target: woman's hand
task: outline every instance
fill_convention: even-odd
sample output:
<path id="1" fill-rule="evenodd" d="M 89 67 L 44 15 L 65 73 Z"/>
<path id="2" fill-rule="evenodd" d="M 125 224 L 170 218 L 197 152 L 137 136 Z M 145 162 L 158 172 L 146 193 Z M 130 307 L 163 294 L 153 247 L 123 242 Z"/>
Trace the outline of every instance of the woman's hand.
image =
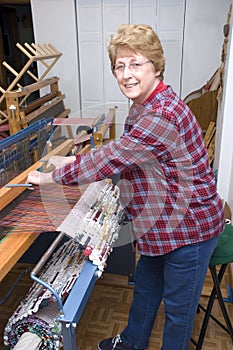
<path id="1" fill-rule="evenodd" d="M 74 156 L 66 156 L 68 157 L 62 156 L 53 156 L 48 160 L 46 168 L 50 167 L 51 166 L 55 167 L 56 169 L 59 168 L 63 167 L 63 166 L 72 162 L 75 161 L 76 157 Z"/>
<path id="2" fill-rule="evenodd" d="M 28 173 L 27 183 L 35 184 L 36 185 L 40 185 L 45 184 L 54 183 L 52 176 L 52 172 L 45 173 L 35 170 Z"/>
<path id="3" fill-rule="evenodd" d="M 35 170 L 30 172 L 28 175 L 27 182 L 32 184 L 37 185 L 47 184 L 54 183 L 52 176 L 52 171 L 49 171 L 50 169 L 46 172 L 43 172 Z M 49 167 L 56 168 L 60 168 L 65 165 L 75 161 L 76 157 L 74 156 L 69 156 L 65 157 L 61 156 L 52 156 L 48 161 L 46 167 L 46 171 Z"/>

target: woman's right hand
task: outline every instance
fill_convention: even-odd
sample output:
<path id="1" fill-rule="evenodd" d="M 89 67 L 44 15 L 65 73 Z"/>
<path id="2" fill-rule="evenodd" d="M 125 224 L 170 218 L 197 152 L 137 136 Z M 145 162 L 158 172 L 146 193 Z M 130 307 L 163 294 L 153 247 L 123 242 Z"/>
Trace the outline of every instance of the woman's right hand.
<path id="1" fill-rule="evenodd" d="M 52 172 L 44 173 L 37 170 L 34 170 L 29 172 L 26 183 L 37 185 L 49 184 L 54 183 L 52 176 Z M 30 190 L 30 187 L 29 188 Z"/>

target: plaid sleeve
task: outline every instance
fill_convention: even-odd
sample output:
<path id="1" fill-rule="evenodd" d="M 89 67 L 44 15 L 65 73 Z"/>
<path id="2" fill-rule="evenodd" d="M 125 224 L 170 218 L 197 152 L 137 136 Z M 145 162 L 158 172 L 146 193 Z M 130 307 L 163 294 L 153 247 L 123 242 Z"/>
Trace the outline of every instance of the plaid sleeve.
<path id="1" fill-rule="evenodd" d="M 154 164 L 157 158 L 163 159 L 170 156 L 168 155 L 178 146 L 174 143 L 177 138 L 177 131 L 174 135 L 174 125 L 160 118 L 152 113 L 140 117 L 136 123 L 131 129 L 129 133 L 124 133 L 122 137 L 117 141 L 111 142 L 101 148 L 94 150 L 87 154 L 78 155 L 75 162 L 66 165 L 60 169 L 53 171 L 53 181 L 66 185 L 80 185 L 101 180 L 126 171 L 131 172 L 135 168 L 141 168 L 146 164 Z"/>

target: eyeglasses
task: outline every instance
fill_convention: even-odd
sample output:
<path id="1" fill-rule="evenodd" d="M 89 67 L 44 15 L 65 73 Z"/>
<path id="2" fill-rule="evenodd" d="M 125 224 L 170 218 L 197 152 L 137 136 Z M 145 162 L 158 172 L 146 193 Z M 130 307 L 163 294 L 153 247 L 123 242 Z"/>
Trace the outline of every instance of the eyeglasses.
<path id="1" fill-rule="evenodd" d="M 117 75 L 122 75 L 126 67 L 128 67 L 132 73 L 136 73 L 140 71 L 144 65 L 145 64 L 151 62 L 151 60 L 146 60 L 148 61 L 140 62 L 135 62 L 131 63 L 128 65 L 126 65 L 122 63 L 118 64 L 113 66 L 112 69 L 115 73 Z"/>

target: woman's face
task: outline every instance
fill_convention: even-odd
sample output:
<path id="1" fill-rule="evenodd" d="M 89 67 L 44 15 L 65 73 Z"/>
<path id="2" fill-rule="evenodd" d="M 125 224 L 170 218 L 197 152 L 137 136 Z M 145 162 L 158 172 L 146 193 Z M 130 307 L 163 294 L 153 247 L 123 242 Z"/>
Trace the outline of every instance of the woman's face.
<path id="1" fill-rule="evenodd" d="M 147 99 L 159 83 L 160 81 L 158 77 L 160 72 L 155 72 L 154 67 L 150 60 L 143 56 L 139 53 L 135 53 L 131 51 L 122 50 L 118 52 L 114 69 L 114 74 L 117 80 L 120 89 L 125 96 L 133 101 L 134 103 L 141 104 Z"/>

